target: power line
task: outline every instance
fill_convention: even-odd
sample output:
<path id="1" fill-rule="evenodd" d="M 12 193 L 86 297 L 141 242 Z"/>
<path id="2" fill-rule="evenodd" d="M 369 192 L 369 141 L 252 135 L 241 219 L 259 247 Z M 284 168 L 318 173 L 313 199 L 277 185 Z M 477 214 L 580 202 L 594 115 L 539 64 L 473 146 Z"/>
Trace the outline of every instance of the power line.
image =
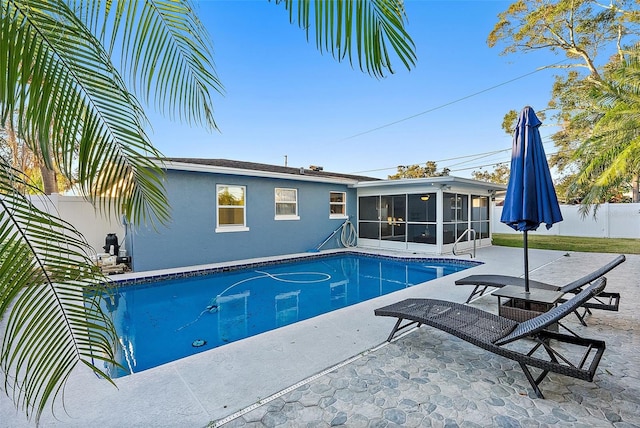
<path id="1" fill-rule="evenodd" d="M 433 161 L 435 164 L 455 160 L 474 158 L 469 160 L 446 166 L 447 168 L 465 164 L 466 163 L 471 162 L 497 154 L 506 152 L 510 152 L 513 148 L 507 148 L 499 150 L 449 158 Z M 489 163 L 450 170 L 452 172 L 465 171 L 510 163 L 510 159 L 505 161 L 498 161 Z M 389 167 L 360 171 L 354 171 L 353 174 L 364 174 L 374 172 L 378 172 L 390 170 L 397 170 L 398 166 L 392 166 L 394 167 Z M 553 155 L 560 153 L 560 151 L 550 153 L 546 153 L 546 157 L 548 158 Z M 548 140 L 543 142 L 543 144 L 548 144 L 554 141 Z M 413 165 L 427 164 L 426 162 L 414 163 Z M 547 136 L 543 140 L 548 138 Z"/>
<path id="2" fill-rule="evenodd" d="M 482 153 L 478 154 L 473 160 L 465 161 L 454 164 L 446 165 L 447 168 L 451 169 L 451 167 L 467 164 L 470 162 L 488 157 L 493 153 L 498 154 L 498 153 L 511 152 L 513 148 L 509 148 L 494 152 Z M 477 168 L 481 168 L 486 166 L 495 165 L 499 165 L 505 163 L 510 163 L 510 159 L 506 161 L 498 161 L 490 164 L 484 165 L 475 166 L 467 168 L 458 169 L 454 171 L 463 170 Z M 548 138 L 550 137 L 544 137 L 542 143 L 544 145 L 548 145 L 554 142 Z M 555 152 L 553 153 L 547 153 L 546 156 L 548 157 L 559 152 Z"/>
<path id="3" fill-rule="evenodd" d="M 503 150 L 498 151 L 500 152 L 495 152 L 478 156 L 477 155 L 474 159 L 456 163 L 448 165 L 448 168 L 454 167 L 460 165 L 466 164 L 470 162 L 485 158 L 491 156 L 495 154 L 511 151 L 511 149 L 505 149 Z"/>
<path id="4" fill-rule="evenodd" d="M 469 158 L 475 158 L 479 156 L 488 156 L 506 151 L 511 150 L 510 148 L 508 149 L 503 149 L 490 152 L 487 152 L 476 154 L 467 155 L 450 158 L 438 160 L 432 161 L 438 163 Z M 377 172 L 396 168 L 399 166 L 390 167 L 352 172 L 355 174 L 367 173 L 372 172 Z M 411 165 L 419 164 L 421 163 L 415 163 Z M 424 164 L 429 161 L 425 161 Z"/>
<path id="5" fill-rule="evenodd" d="M 496 166 L 504 164 L 510 164 L 510 160 L 506 161 L 502 161 L 500 162 L 481 165 L 470 167 L 461 168 L 453 170 L 450 170 L 450 172 L 454 172 L 471 170 L 480 168 L 484 168 L 490 166 Z M 551 153 L 545 154 L 547 158 L 556 154 L 561 153 L 559 152 L 555 152 Z"/>
<path id="6" fill-rule="evenodd" d="M 547 68 L 552 67 L 567 61 L 566 59 L 547 66 L 541 67 L 533 71 L 493 86 L 479 91 L 463 97 L 413 115 L 367 130 L 342 139 L 343 141 L 358 137 L 367 134 L 398 124 L 420 116 L 443 108 L 457 103 L 492 90 L 496 89 L 539 72 Z"/>
<path id="7" fill-rule="evenodd" d="M 546 68 L 558 65 L 567 61 L 566 59 L 544 67 L 541 67 L 533 71 L 493 86 L 463 97 L 433 108 L 375 128 L 344 138 L 342 141 L 354 138 L 383 129 L 437 110 L 492 90 L 534 74 Z M 495 151 L 463 156 L 433 161 L 436 163 L 451 161 L 470 158 L 475 158 L 469 161 L 461 162 L 451 166 L 455 166 L 459 165 L 493 155 L 511 150 L 512 149 L 503 149 Z M 357 174 L 376 172 L 398 169 L 398 166 L 389 167 L 353 172 Z M 497 163 L 467 168 L 468 169 L 479 168 L 492 165 L 498 165 L 506 162 L 497 162 Z"/>

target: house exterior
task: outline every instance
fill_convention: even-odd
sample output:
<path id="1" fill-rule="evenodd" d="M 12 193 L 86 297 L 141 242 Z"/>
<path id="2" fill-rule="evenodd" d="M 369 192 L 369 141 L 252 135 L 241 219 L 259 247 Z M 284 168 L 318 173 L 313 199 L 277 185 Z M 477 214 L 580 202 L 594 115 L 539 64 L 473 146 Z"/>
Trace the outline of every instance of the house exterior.
<path id="1" fill-rule="evenodd" d="M 318 167 L 296 168 L 220 159 L 196 159 L 172 158 L 163 163 L 166 173 L 165 185 L 173 219 L 166 227 L 151 228 L 128 224 L 125 243 L 134 272 L 297 253 L 343 247 L 342 226 L 348 221 L 346 231 L 351 233 L 352 243 L 364 247 L 414 251 L 437 255 L 450 252 L 456 237 L 469 228 L 477 228 L 480 245 L 490 245 L 492 195 L 504 186 L 453 177 L 405 180 L 381 180 L 369 177 L 327 172 Z M 465 241 L 458 244 L 460 249 L 472 244 Z"/>
<path id="2" fill-rule="evenodd" d="M 220 159 L 174 159 L 165 160 L 166 177 L 165 186 L 171 209 L 172 220 L 167 226 L 154 229 L 129 225 L 134 233 L 127 232 L 126 248 L 132 257 L 132 267 L 134 271 L 158 269 L 305 252 L 316 248 L 348 219 L 355 219 L 357 208 L 357 190 L 352 186 L 361 181 L 371 181 L 375 178 L 325 172 L 318 168 L 296 168 Z M 321 249 L 338 248 L 339 242 L 332 238 Z"/>

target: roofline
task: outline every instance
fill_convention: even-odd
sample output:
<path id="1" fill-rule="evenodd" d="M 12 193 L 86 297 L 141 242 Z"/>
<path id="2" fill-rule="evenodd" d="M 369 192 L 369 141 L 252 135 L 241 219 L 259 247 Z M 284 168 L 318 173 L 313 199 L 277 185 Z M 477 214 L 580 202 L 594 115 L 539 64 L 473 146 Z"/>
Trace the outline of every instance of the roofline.
<path id="1" fill-rule="evenodd" d="M 168 170 L 177 170 L 184 171 L 213 173 L 244 176 L 249 176 L 291 180 L 296 181 L 319 182 L 324 183 L 345 184 L 353 187 L 359 180 L 339 177 L 322 177 L 302 174 L 296 175 L 285 173 L 273 172 L 250 169 L 217 166 L 198 164 L 186 162 L 175 162 L 168 160 L 161 161 L 153 158 L 152 162 L 159 167 Z"/>
<path id="2" fill-rule="evenodd" d="M 355 188 L 383 187 L 404 185 L 409 186 L 413 185 L 418 186 L 432 185 L 434 186 L 438 185 L 442 186 L 456 184 L 476 187 L 480 187 L 491 190 L 499 191 L 506 190 L 507 186 L 505 185 L 488 182 L 465 178 L 452 176 L 440 176 L 438 177 L 419 178 L 392 180 L 370 181 L 361 181 L 354 185 Z"/>

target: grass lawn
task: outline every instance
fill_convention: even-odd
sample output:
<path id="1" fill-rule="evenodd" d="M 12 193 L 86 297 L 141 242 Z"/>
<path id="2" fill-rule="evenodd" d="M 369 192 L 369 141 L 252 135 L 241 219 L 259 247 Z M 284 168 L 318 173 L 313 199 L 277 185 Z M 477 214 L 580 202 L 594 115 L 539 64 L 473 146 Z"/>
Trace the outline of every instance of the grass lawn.
<path id="1" fill-rule="evenodd" d="M 567 236 L 537 235 L 534 231 L 528 234 L 529 248 L 557 250 L 564 251 L 587 252 L 613 253 L 622 254 L 640 254 L 640 239 L 606 238 L 575 237 Z M 523 244 L 523 237 L 521 232 L 516 234 L 493 234 L 493 245 L 522 248 Z"/>

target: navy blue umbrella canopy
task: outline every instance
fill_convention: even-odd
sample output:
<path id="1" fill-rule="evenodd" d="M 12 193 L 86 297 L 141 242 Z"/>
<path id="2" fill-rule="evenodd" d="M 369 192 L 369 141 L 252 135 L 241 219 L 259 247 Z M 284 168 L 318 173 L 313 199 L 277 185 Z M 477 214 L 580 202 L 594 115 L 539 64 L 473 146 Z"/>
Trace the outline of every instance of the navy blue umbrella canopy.
<path id="1" fill-rule="evenodd" d="M 544 222 L 548 230 L 554 224 L 563 220 L 540 135 L 539 131 L 540 121 L 531 107 L 526 106 L 520 114 L 513 138 L 513 146 L 510 175 L 501 218 L 501 222 L 506 224 L 516 230 L 524 232 L 525 268 L 525 281 L 526 291 L 529 292 L 528 265 L 528 251 L 527 232 L 538 228 Z"/>

